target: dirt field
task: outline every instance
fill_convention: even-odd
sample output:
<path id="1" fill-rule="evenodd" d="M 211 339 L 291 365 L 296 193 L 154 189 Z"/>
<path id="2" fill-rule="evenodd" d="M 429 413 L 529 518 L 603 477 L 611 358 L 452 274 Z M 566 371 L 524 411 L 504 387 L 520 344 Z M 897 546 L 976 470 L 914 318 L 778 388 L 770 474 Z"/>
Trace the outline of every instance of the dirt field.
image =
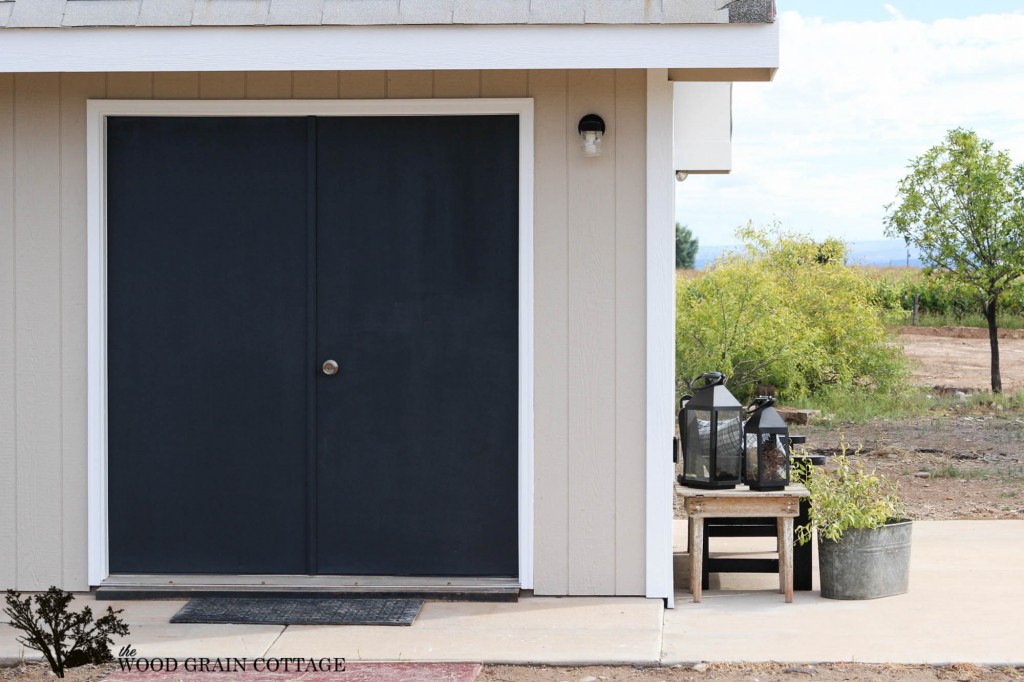
<path id="1" fill-rule="evenodd" d="M 799 429 L 808 436 L 808 448 L 825 453 L 837 452 L 842 438 L 854 448 L 859 447 L 869 466 L 898 480 L 913 519 L 1024 519 L 1024 413 L 983 407 L 968 409 L 938 409 L 930 416 L 899 420 L 874 420 L 866 424 L 810 425 Z M 989 346 L 986 329 L 907 327 L 899 337 L 914 365 L 914 380 L 917 385 L 974 391 L 989 389 Z M 1003 331 L 1000 345 L 1004 393 L 1024 389 L 1024 330 Z"/>
<path id="2" fill-rule="evenodd" d="M 990 355 L 988 333 L 985 329 L 959 327 L 902 327 L 899 340 L 904 346 L 906 356 L 912 360 L 914 383 L 925 386 L 946 386 L 982 390 L 990 388 Z M 1001 330 L 1000 335 L 1000 352 L 1002 384 L 1005 393 L 1024 389 L 1024 330 Z"/>

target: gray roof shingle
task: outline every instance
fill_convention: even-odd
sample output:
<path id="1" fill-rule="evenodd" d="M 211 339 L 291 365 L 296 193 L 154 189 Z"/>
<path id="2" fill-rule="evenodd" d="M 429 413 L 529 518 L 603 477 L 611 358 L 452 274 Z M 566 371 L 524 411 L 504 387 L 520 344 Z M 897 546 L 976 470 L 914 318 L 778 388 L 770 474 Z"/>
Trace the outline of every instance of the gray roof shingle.
<path id="1" fill-rule="evenodd" d="M 94 26 L 101 22 L 105 25 L 116 26 L 136 26 L 138 22 L 141 4 L 141 0 L 92 0 L 88 2 L 67 2 L 64 10 L 62 26 Z"/>
<path id="2" fill-rule="evenodd" d="M 585 24 L 726 23 L 772 23 L 775 18 L 775 0 L 13 0 L 0 0 L 0 27 L 165 26 L 217 25 L 224 26 L 297 25 L 482 24 Z"/>
<path id="3" fill-rule="evenodd" d="M 196 0 L 142 0 L 142 4 L 138 22 L 138 26 L 186 26 L 191 25 L 192 21 L 193 8 Z"/>

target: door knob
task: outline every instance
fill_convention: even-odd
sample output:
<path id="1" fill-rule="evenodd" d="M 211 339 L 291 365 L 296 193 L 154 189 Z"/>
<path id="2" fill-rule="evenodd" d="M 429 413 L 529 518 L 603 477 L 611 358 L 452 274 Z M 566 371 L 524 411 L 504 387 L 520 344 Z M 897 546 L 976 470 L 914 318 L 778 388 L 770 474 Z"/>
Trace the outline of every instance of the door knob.
<path id="1" fill-rule="evenodd" d="M 322 371 L 324 375 L 331 376 L 337 374 L 339 367 L 338 363 L 334 359 L 329 359 L 323 363 L 322 367 Z"/>

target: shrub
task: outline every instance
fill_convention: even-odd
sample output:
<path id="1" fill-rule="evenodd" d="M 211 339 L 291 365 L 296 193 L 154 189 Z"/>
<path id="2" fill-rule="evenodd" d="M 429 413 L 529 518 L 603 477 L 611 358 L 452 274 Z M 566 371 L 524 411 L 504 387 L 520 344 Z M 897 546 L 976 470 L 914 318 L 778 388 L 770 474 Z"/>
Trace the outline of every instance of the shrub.
<path id="1" fill-rule="evenodd" d="M 87 606 L 80 612 L 69 611 L 69 606 L 73 598 L 72 594 L 53 586 L 45 592 L 23 600 L 21 593 L 7 589 L 4 613 L 11 618 L 10 625 L 22 631 L 24 635 L 17 638 L 18 643 L 43 654 L 56 676 L 63 678 L 66 668 L 84 665 L 105 663 L 113 660 L 110 648 L 113 635 L 126 636 L 130 630 L 119 616 L 124 610 L 115 611 L 108 606 L 106 614 L 94 622 L 92 610 Z M 32 606 L 33 600 L 35 605 L 34 613 Z"/>
<path id="2" fill-rule="evenodd" d="M 846 246 L 834 239 L 820 244 L 805 236 L 777 231 L 770 233 L 748 227 L 738 231 L 744 245 L 740 251 L 723 256 L 697 278 L 677 278 L 677 388 L 684 393 L 687 380 L 707 371 L 720 371 L 733 378 L 728 387 L 742 400 L 751 397 L 758 384 L 772 384 L 783 399 L 793 400 L 830 387 L 891 391 L 904 387 L 908 371 L 900 349 L 892 344 L 884 325 L 892 315 L 873 298 L 875 283 L 861 271 L 846 265 Z"/>

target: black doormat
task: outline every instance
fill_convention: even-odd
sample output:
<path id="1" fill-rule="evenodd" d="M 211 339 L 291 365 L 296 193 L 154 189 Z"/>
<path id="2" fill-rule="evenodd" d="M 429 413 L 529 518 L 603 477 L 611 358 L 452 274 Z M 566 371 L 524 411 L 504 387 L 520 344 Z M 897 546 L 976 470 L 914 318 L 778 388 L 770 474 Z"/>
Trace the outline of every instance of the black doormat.
<path id="1" fill-rule="evenodd" d="M 191 600 L 171 618 L 170 623 L 308 625 L 373 625 L 410 626 L 422 608 L 423 600 L 414 599 L 295 598 L 267 598 L 199 597 Z"/>

